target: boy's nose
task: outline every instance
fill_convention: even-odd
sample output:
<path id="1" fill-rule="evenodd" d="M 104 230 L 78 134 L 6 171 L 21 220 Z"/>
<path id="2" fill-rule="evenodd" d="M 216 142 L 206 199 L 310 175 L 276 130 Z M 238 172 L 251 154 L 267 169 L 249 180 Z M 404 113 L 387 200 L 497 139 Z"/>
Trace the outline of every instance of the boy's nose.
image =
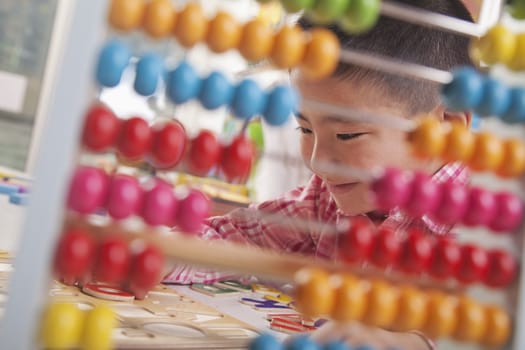
<path id="1" fill-rule="evenodd" d="M 335 152 L 331 151 L 325 147 L 315 147 L 311 155 L 310 164 L 312 171 L 319 175 L 323 177 L 333 177 L 337 175 L 336 167 L 339 163 L 336 156 Z"/>

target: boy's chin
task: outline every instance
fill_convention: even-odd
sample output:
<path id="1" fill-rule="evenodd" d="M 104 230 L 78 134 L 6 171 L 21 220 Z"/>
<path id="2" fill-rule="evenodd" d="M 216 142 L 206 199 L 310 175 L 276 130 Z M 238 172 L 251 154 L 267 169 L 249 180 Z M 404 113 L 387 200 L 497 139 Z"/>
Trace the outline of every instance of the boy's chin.
<path id="1" fill-rule="evenodd" d="M 350 201 L 341 199 L 334 196 L 334 199 L 338 207 L 345 215 L 354 216 L 364 214 L 374 210 L 374 208 L 372 205 L 361 200 L 356 200 Z"/>

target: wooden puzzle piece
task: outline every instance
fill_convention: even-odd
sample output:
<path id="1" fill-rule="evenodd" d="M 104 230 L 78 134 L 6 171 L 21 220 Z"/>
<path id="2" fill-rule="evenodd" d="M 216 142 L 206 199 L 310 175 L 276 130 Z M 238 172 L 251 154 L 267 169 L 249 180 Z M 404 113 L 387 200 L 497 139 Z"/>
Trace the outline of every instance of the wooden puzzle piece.
<path id="1" fill-rule="evenodd" d="M 251 285 L 246 285 L 241 283 L 241 282 L 233 280 L 225 280 L 227 281 L 223 281 L 215 283 L 214 285 L 220 287 L 227 288 L 239 291 L 240 292 L 249 292 L 253 291 Z"/>
<path id="2" fill-rule="evenodd" d="M 196 291 L 207 295 L 216 297 L 219 296 L 229 296 L 239 294 L 239 291 L 233 289 L 220 287 L 219 286 L 203 284 L 192 284 L 190 288 Z"/>

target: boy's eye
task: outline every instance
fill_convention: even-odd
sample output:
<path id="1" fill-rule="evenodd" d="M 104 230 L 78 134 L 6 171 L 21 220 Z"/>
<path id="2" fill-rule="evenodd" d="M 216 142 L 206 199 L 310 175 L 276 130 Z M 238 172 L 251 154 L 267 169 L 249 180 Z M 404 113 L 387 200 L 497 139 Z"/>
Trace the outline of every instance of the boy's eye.
<path id="1" fill-rule="evenodd" d="M 368 133 L 341 133 L 336 135 L 339 140 L 345 141 L 349 140 L 354 139 L 367 134 Z"/>
<path id="2" fill-rule="evenodd" d="M 300 126 L 295 129 L 298 130 L 303 134 L 310 134 L 313 132 L 310 129 L 302 127 L 301 128 Z"/>

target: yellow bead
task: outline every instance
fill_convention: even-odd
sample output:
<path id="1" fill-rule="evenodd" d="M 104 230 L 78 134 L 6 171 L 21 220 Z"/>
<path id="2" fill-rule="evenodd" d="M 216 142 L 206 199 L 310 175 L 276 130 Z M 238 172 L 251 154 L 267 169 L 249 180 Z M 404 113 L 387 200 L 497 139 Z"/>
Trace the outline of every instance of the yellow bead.
<path id="1" fill-rule="evenodd" d="M 514 70 L 518 71 L 525 70 L 525 33 L 521 33 L 516 36 L 516 50 L 513 57 L 507 64 L 508 67 Z"/>
<path id="2" fill-rule="evenodd" d="M 189 48 L 200 42 L 204 41 L 208 28 L 208 21 L 201 6 L 194 2 L 190 2 L 186 6 L 177 16 L 174 33 L 179 43 L 184 47 Z"/>
<path id="3" fill-rule="evenodd" d="M 503 152 L 504 154 L 502 163 L 497 172 L 499 176 L 508 177 L 513 177 L 521 175 L 525 170 L 525 143 L 518 139 L 509 139 L 504 141 L 503 142 Z"/>
<path id="4" fill-rule="evenodd" d="M 86 350 L 108 350 L 113 348 L 112 337 L 112 333 L 114 329 L 118 324 L 116 316 L 110 307 L 104 305 L 100 305 L 87 312 L 82 339 L 81 349 Z"/>
<path id="5" fill-rule="evenodd" d="M 487 331 L 483 338 L 483 344 L 492 347 L 500 348 L 508 341 L 511 331 L 511 321 L 508 314 L 499 308 L 497 307 L 489 307 L 485 309 L 487 321 Z"/>
<path id="6" fill-rule="evenodd" d="M 274 39 L 274 45 L 272 49 L 271 58 L 274 64 L 279 68 L 285 69 L 294 67 L 300 64 L 304 57 L 306 46 L 304 32 L 296 26 L 285 26 L 277 33 Z"/>
<path id="7" fill-rule="evenodd" d="M 295 298 L 297 309 L 304 314 L 312 317 L 331 314 L 335 303 L 335 297 L 334 278 L 324 271 L 319 269 L 302 269 L 296 273 L 295 278 L 296 285 Z"/>
<path id="8" fill-rule="evenodd" d="M 427 305 L 427 297 L 423 292 L 411 287 L 403 287 L 400 292 L 398 317 L 394 323 L 394 328 L 399 331 L 403 331 L 418 330 L 422 329 L 427 319 L 428 314 Z"/>
<path id="9" fill-rule="evenodd" d="M 443 151 L 442 158 L 448 162 L 460 161 L 464 162 L 472 158 L 474 150 L 475 138 L 471 131 L 464 125 L 460 123 L 450 123 L 451 128 L 446 137 L 445 147 Z"/>
<path id="10" fill-rule="evenodd" d="M 153 0 L 147 4 L 145 13 L 143 26 L 145 31 L 151 36 L 155 38 L 161 38 L 169 35 L 173 31 L 176 19 L 176 13 L 172 5 L 171 0 Z"/>
<path id="11" fill-rule="evenodd" d="M 247 23 L 242 30 L 241 40 L 239 44 L 239 50 L 244 58 L 250 61 L 258 61 L 266 58 L 270 55 L 273 45 L 273 32 L 270 26 L 260 19 L 256 19 Z"/>
<path id="12" fill-rule="evenodd" d="M 423 330 L 426 335 L 432 338 L 445 337 L 449 336 L 453 333 L 457 326 L 458 321 L 457 308 L 457 299 L 451 296 L 438 292 L 432 292 L 426 295 L 428 299 L 427 310 L 428 317 Z"/>
<path id="13" fill-rule="evenodd" d="M 478 39 L 472 41 L 470 50 L 473 57 L 478 58 L 483 62 L 488 64 L 507 63 L 513 59 L 516 51 L 517 43 L 515 34 L 502 25 L 496 25 L 488 31 L 485 35 Z"/>
<path id="14" fill-rule="evenodd" d="M 487 329 L 487 320 L 485 311 L 483 307 L 467 297 L 462 297 L 459 302 L 457 311 L 458 315 L 458 323 L 454 335 L 455 338 L 461 341 L 470 342 L 477 342 L 481 341 Z"/>
<path id="15" fill-rule="evenodd" d="M 241 38 L 242 30 L 241 32 L 242 27 L 234 17 L 225 12 L 219 12 L 209 23 L 208 31 L 206 39 L 207 44 L 211 51 L 219 54 L 238 47 Z"/>
<path id="16" fill-rule="evenodd" d="M 503 143 L 501 140 L 489 133 L 482 132 L 475 135 L 475 143 L 473 156 L 467 163 L 473 170 L 480 171 L 495 171 L 501 166 L 504 155 L 504 150 Z"/>
<path id="17" fill-rule="evenodd" d="M 412 146 L 415 155 L 422 158 L 431 158 L 441 156 L 446 144 L 446 138 L 440 121 L 431 117 L 426 117 L 420 121 L 416 129 L 409 133 L 408 139 Z"/>
<path id="18" fill-rule="evenodd" d="M 310 39 L 307 45 L 305 54 L 301 68 L 306 77 L 312 79 L 320 79 L 330 76 L 336 69 L 339 61 L 340 49 L 340 44 L 336 35 L 330 30 L 319 28 L 311 30 L 310 35 Z"/>
<path id="19" fill-rule="evenodd" d="M 59 349 L 68 349 L 75 348 L 78 346 L 84 324 L 84 312 L 78 308 L 75 304 L 67 303 L 53 303 L 48 306 L 44 313 L 42 322 L 41 333 L 42 344 L 44 348 Z"/>
<path id="20" fill-rule="evenodd" d="M 367 283 L 352 276 L 343 276 L 338 287 L 337 288 L 335 294 L 335 305 L 332 314 L 333 319 L 340 322 L 346 322 L 356 320 L 361 320 L 363 317 L 367 308 L 367 297 L 368 293 L 366 284 Z"/>
<path id="21" fill-rule="evenodd" d="M 129 31 L 138 28 L 141 24 L 144 16 L 145 4 L 144 0 L 112 0 L 111 3 L 109 13 L 109 24 L 116 29 L 124 31 Z"/>
<path id="22" fill-rule="evenodd" d="M 368 296 L 368 305 L 365 316 L 363 321 L 368 325 L 378 327 L 389 327 L 392 325 L 398 314 L 399 306 L 398 300 L 399 296 L 399 291 L 394 287 L 382 281 L 373 281 L 370 288 Z"/>

